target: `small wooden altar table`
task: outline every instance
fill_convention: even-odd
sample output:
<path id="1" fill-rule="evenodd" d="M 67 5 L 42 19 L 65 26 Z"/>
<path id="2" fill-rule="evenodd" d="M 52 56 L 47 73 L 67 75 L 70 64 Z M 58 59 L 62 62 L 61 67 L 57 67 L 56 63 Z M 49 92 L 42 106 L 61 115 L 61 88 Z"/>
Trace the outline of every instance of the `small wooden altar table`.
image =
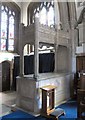
<path id="1" fill-rule="evenodd" d="M 54 95 L 56 86 L 52 85 L 48 85 L 46 86 L 45 86 L 41 88 L 42 92 L 42 111 L 40 111 L 44 114 L 45 114 L 49 115 L 54 109 L 54 103 L 55 93 Z M 47 96 L 49 97 L 49 106 L 47 106 L 47 101 L 48 103 Z"/>

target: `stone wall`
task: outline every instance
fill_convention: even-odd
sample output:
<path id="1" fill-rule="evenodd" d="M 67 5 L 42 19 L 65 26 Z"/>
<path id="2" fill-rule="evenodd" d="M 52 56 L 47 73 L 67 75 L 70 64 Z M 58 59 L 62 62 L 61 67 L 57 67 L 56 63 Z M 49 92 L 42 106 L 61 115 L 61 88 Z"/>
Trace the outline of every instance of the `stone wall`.
<path id="1" fill-rule="evenodd" d="M 47 85 L 54 85 L 56 86 L 55 93 L 55 106 L 56 106 L 62 103 L 62 102 L 67 100 L 70 99 L 71 93 L 72 95 L 71 90 L 71 86 L 72 88 L 71 84 L 73 80 L 73 74 L 69 73 L 62 73 L 58 74 L 54 73 L 55 74 L 51 73 L 48 73 L 50 74 L 42 74 L 39 76 L 37 81 L 34 80 L 34 78 L 28 76 L 26 77 L 20 78 L 19 76 L 17 79 L 17 98 L 16 103 L 18 107 L 28 111 L 36 113 L 40 113 L 41 108 L 42 104 L 42 96 L 40 88 Z"/>

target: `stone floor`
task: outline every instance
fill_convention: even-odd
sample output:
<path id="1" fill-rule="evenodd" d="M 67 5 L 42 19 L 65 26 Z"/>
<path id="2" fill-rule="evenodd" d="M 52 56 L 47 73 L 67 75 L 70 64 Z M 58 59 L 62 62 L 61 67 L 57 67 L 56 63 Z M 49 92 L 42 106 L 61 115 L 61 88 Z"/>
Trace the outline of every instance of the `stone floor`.
<path id="1" fill-rule="evenodd" d="M 9 91 L 5 92 L 0 92 L 0 117 L 7 114 L 11 112 L 11 107 L 15 105 L 16 97 L 16 92 L 12 91 Z"/>

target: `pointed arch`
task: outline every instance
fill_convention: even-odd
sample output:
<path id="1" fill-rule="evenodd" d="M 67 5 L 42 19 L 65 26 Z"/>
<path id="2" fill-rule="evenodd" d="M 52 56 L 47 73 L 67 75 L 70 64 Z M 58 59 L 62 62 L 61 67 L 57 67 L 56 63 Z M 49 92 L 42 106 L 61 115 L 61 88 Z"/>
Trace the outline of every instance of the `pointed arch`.
<path id="1" fill-rule="evenodd" d="M 31 2 L 28 7 L 28 24 L 32 24 L 34 21 L 34 19 L 35 17 L 39 17 L 39 20 L 41 24 L 52 26 L 51 25 L 54 27 L 54 22 L 55 24 L 54 20 L 55 22 L 54 15 L 54 2 L 52 1 L 50 2 L 34 2 L 36 3 Z"/>
<path id="2" fill-rule="evenodd" d="M 1 3 L 0 8 L 0 17 L 1 15 L 0 20 L 0 50 L 3 51 L 8 51 L 12 52 L 16 51 L 17 53 L 18 45 L 17 47 L 18 39 L 19 28 L 20 16 L 20 9 L 18 5 L 13 2 L 1 2 L 0 5 Z"/>

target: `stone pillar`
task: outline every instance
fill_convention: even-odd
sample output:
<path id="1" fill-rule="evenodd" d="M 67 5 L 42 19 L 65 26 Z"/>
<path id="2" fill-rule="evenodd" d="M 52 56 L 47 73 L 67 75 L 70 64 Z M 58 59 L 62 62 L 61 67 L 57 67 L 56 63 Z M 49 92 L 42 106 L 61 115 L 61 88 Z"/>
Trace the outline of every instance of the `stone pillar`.
<path id="1" fill-rule="evenodd" d="M 24 75 L 24 58 L 23 49 L 22 52 L 20 54 L 20 76 L 23 77 Z"/>
<path id="2" fill-rule="evenodd" d="M 75 57 L 76 49 L 76 33 L 74 28 L 72 28 L 71 31 L 71 38 L 72 44 L 71 42 L 72 46 L 72 54 L 71 52 L 72 58 L 72 72 L 76 72 L 76 55 Z"/>
<path id="3" fill-rule="evenodd" d="M 67 47 L 68 51 L 69 62 L 68 71 L 69 72 L 73 71 L 72 70 L 72 47 L 70 43 Z"/>
<path id="4" fill-rule="evenodd" d="M 76 48 L 76 37 L 77 37 L 75 28 L 76 20 L 76 14 L 75 3 L 74 2 L 70 2 L 69 5 L 70 18 L 71 22 L 70 20 L 71 28 L 71 37 L 72 41 L 71 39 L 72 43 L 72 55 L 75 56 Z"/>
<path id="5" fill-rule="evenodd" d="M 54 43 L 55 49 L 55 67 L 54 71 L 57 72 L 58 68 L 58 47 L 57 40 L 59 39 L 58 30 L 56 31 L 55 40 L 55 45 Z"/>
<path id="6" fill-rule="evenodd" d="M 24 74 L 24 58 L 23 49 L 24 49 L 23 46 L 24 35 L 23 37 L 24 33 L 24 24 L 20 24 L 19 29 L 19 48 L 20 62 L 20 76 L 23 76 Z"/>
<path id="7" fill-rule="evenodd" d="M 62 24 L 62 28 L 66 31 L 69 30 L 69 23 L 68 19 L 69 21 L 68 16 L 69 12 L 68 14 L 68 9 L 67 2 L 59 2 L 59 6 L 60 10 L 59 8 L 60 14 L 60 19 Z"/>
<path id="8" fill-rule="evenodd" d="M 70 17 L 70 21 L 71 31 L 70 29 L 71 35 L 70 34 L 71 39 L 71 43 L 69 44 L 72 44 L 72 72 L 76 72 L 76 56 L 75 55 L 76 51 L 76 47 L 77 43 L 75 43 L 79 40 L 77 40 L 78 38 L 77 37 L 77 33 L 75 29 L 76 17 L 76 11 L 75 6 L 75 2 L 69 2 L 69 7 Z"/>
<path id="9" fill-rule="evenodd" d="M 35 39 L 34 43 L 35 41 L 34 46 L 34 78 L 38 79 L 37 78 L 39 73 L 39 56 L 38 52 L 39 44 L 39 30 L 38 32 L 39 28 L 39 22 L 38 18 L 35 18 Z"/>
<path id="10" fill-rule="evenodd" d="M 58 68 L 58 46 L 59 45 L 55 44 L 55 70 L 53 71 L 57 72 Z"/>
<path id="11" fill-rule="evenodd" d="M 79 24 L 78 26 L 79 32 L 79 45 L 82 45 L 83 41 L 83 24 Z"/>
<path id="12" fill-rule="evenodd" d="M 57 26 L 58 29 L 60 29 L 60 16 L 58 3 L 56 0 L 54 0 L 55 4 L 54 2 L 54 8 L 55 14 L 54 12 L 55 16 L 55 28 Z"/>

